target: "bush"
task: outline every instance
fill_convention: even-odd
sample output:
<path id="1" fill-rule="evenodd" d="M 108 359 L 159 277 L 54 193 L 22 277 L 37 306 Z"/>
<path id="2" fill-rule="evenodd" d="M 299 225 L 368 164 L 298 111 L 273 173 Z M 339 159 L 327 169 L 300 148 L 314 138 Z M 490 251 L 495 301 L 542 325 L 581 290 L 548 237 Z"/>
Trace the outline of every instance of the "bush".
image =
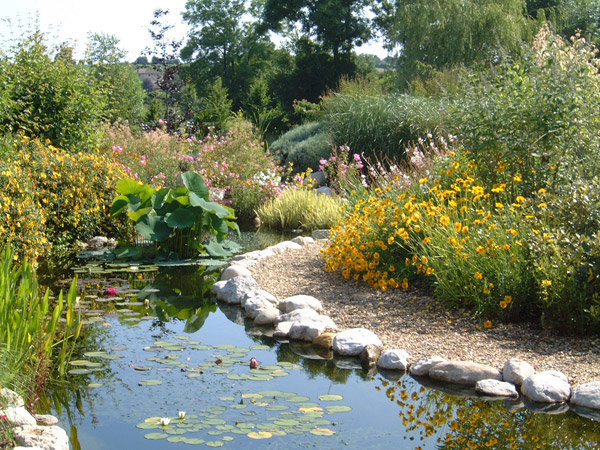
<path id="1" fill-rule="evenodd" d="M 85 67 L 65 58 L 52 58 L 41 33 L 37 32 L 16 44 L 7 57 L 0 59 L 0 87 L 3 92 L 0 96 L 0 132 L 21 133 L 30 137 L 38 136 L 42 139 L 49 139 L 52 144 L 70 151 L 87 150 L 95 150 L 98 146 L 100 135 L 98 127 L 105 114 L 106 99 L 96 81 Z"/>
<path id="2" fill-rule="evenodd" d="M 267 228 L 285 231 L 290 231 L 300 229 L 307 231 L 318 229 L 330 228 L 342 218 L 341 200 L 337 197 L 318 193 L 311 189 L 298 189 L 288 188 L 278 197 L 270 200 L 258 208 L 257 215 L 260 220 L 261 225 Z"/>
<path id="3" fill-rule="evenodd" d="M 296 172 L 302 172 L 309 168 L 313 169 L 317 169 L 319 164 L 319 160 L 328 158 L 331 151 L 331 142 L 327 131 L 323 123 L 319 122 L 310 122 L 290 130 L 270 145 L 270 152 L 278 159 L 279 163 L 285 166 L 291 164 Z"/>

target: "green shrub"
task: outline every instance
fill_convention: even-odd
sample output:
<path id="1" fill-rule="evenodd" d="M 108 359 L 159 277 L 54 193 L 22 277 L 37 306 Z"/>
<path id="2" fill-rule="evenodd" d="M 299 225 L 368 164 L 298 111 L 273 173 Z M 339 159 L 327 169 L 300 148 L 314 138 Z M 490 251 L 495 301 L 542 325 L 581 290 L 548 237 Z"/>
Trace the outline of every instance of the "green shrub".
<path id="1" fill-rule="evenodd" d="M 331 144 L 328 133 L 322 122 L 308 122 L 289 131 L 272 143 L 269 150 L 278 160 L 280 164 L 285 165 L 293 164 L 295 171 L 300 172 L 305 171 L 309 166 L 312 170 L 318 168 L 318 161 L 323 158 L 327 158 L 331 150 Z"/>
<path id="2" fill-rule="evenodd" d="M 329 228 L 336 224 L 342 217 L 342 201 L 337 197 L 318 193 L 311 189 L 290 189 L 285 190 L 279 197 L 272 199 L 257 209 L 257 214 L 261 224 L 267 228 L 288 231 L 299 229 L 306 231 Z"/>

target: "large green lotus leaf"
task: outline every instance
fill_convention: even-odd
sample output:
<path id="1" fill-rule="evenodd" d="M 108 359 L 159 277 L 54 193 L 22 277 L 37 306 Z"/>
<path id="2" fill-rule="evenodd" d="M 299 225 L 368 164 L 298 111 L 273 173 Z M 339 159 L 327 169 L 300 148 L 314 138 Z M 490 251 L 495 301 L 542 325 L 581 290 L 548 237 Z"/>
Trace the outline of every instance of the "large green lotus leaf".
<path id="1" fill-rule="evenodd" d="M 196 216 L 192 209 L 184 208 L 179 208 L 174 211 L 168 215 L 167 219 L 167 223 L 170 227 L 175 228 L 189 228 L 193 226 L 196 220 Z"/>
<path id="2" fill-rule="evenodd" d="M 210 202 L 199 196 L 193 192 L 189 193 L 190 203 L 193 206 L 202 208 L 203 210 L 212 214 L 215 214 L 218 218 L 223 219 L 228 218 L 230 211 L 225 207 L 215 202 Z"/>
<path id="3" fill-rule="evenodd" d="M 129 211 L 127 214 L 130 219 L 137 223 L 141 218 L 145 216 L 151 211 L 152 211 L 152 207 L 143 207 L 145 208 L 141 208 L 134 210 L 136 211 Z M 134 203 L 130 203 L 130 208 L 132 204 Z"/>
<path id="4" fill-rule="evenodd" d="M 162 188 L 155 192 L 152 196 L 151 200 L 152 206 L 155 210 L 159 210 L 164 205 L 165 201 L 165 200 L 168 196 L 170 192 L 170 189 L 166 188 Z"/>
<path id="5" fill-rule="evenodd" d="M 207 244 L 205 245 L 205 249 L 211 256 L 216 257 L 220 257 L 225 258 L 231 256 L 230 252 L 223 248 L 223 246 L 215 241 L 214 239 Z"/>
<path id="6" fill-rule="evenodd" d="M 160 242 L 165 241 L 170 235 L 172 230 L 162 218 L 155 216 L 146 215 L 136 224 L 136 228 L 139 234 L 146 240 Z"/>
<path id="7" fill-rule="evenodd" d="M 228 234 L 229 228 L 226 221 L 217 217 L 218 216 L 212 216 L 212 227 L 218 232 L 224 235 Z"/>
<path id="8" fill-rule="evenodd" d="M 111 206 L 110 213 L 111 216 L 115 216 L 125 210 L 129 204 L 129 199 L 128 197 L 123 195 L 118 195 L 113 201 Z"/>
<path id="9" fill-rule="evenodd" d="M 190 204 L 189 191 L 187 188 L 179 186 L 175 189 L 170 191 L 170 195 L 166 200 L 166 202 L 171 203 L 174 201 L 178 202 L 181 205 L 186 206 Z"/>
<path id="10" fill-rule="evenodd" d="M 124 195 L 130 195 L 132 194 L 137 196 L 143 201 L 150 199 L 154 193 L 154 189 L 147 185 L 143 184 L 136 180 L 130 179 L 124 179 L 117 182 L 117 193 Z"/>
<path id="11" fill-rule="evenodd" d="M 198 174 L 192 171 L 189 171 L 182 174 L 182 179 L 184 186 L 188 188 L 190 192 L 204 199 L 208 200 L 209 196 L 209 190 L 202 177 Z"/>

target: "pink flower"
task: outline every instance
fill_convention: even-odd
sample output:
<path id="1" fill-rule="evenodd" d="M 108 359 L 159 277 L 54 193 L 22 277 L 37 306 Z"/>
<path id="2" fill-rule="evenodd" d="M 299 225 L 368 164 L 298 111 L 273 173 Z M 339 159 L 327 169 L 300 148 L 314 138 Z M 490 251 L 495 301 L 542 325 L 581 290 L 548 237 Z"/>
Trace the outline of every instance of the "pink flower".
<path id="1" fill-rule="evenodd" d="M 361 160 L 361 159 L 360 155 L 355 153 L 353 156 L 355 161 L 360 162 Z"/>
<path id="2" fill-rule="evenodd" d="M 116 295 L 116 288 L 112 287 L 109 287 L 105 289 L 104 294 L 107 297 L 115 297 Z"/>

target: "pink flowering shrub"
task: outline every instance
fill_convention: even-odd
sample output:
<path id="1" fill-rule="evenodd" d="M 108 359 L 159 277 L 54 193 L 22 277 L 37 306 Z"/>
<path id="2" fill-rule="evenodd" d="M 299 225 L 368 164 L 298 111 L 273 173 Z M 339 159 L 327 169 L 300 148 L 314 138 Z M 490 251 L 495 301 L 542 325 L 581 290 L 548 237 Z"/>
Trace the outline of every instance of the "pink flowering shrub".
<path id="1" fill-rule="evenodd" d="M 326 177 L 327 184 L 341 196 L 345 196 L 348 183 L 360 178 L 364 164 L 360 155 L 356 153 L 351 154 L 350 147 L 342 145 L 338 148 L 334 148 L 329 159 L 321 159 L 319 162 L 319 170 L 323 171 Z"/>

